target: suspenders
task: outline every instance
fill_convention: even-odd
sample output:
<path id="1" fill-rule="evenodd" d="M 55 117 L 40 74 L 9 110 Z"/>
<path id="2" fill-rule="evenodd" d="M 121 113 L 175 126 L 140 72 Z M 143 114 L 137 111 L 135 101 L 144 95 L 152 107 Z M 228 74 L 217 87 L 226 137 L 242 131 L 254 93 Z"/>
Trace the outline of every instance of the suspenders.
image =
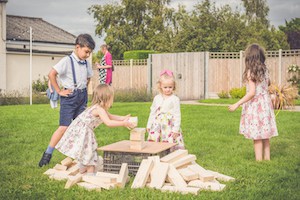
<path id="1" fill-rule="evenodd" d="M 73 80 L 74 86 L 76 90 L 77 87 L 77 83 L 75 71 L 74 64 L 74 62 L 71 55 L 69 55 L 69 57 L 71 61 L 72 70 Z M 87 61 L 85 61 L 86 69 L 88 66 L 87 65 Z"/>

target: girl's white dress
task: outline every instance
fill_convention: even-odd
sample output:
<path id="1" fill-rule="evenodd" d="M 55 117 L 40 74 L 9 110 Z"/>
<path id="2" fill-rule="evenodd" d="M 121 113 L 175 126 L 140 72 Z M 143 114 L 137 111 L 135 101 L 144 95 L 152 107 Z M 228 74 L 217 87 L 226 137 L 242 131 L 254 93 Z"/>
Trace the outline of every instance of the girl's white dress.
<path id="1" fill-rule="evenodd" d="M 261 139 L 267 139 L 278 135 L 273 107 L 268 91 L 268 87 L 269 75 L 267 70 L 265 78 L 262 82 L 256 84 L 256 88 L 255 95 L 251 100 L 243 104 L 240 125 L 240 133 L 244 135 L 248 139 L 258 140 Z M 248 90 L 248 84 L 247 86 L 247 92 Z"/>
<path id="2" fill-rule="evenodd" d="M 162 142 L 177 143 L 176 148 L 184 149 L 184 143 L 182 133 L 180 126 L 181 122 L 180 101 L 178 97 L 174 95 L 168 96 L 170 97 L 164 98 L 162 94 L 155 95 L 152 105 L 150 114 L 147 125 L 147 129 L 149 129 L 148 141 Z M 174 133 L 178 133 L 178 137 L 174 140 L 172 134 Z"/>
<path id="3" fill-rule="evenodd" d="M 78 160 L 81 164 L 86 165 L 97 165 L 98 158 L 97 151 L 98 144 L 97 144 L 94 132 L 93 130 L 101 124 L 102 120 L 98 117 L 93 116 L 92 112 L 96 107 L 98 105 L 94 105 L 83 112 L 72 122 L 66 131 L 61 139 L 56 146 L 56 149 L 65 155 Z"/>

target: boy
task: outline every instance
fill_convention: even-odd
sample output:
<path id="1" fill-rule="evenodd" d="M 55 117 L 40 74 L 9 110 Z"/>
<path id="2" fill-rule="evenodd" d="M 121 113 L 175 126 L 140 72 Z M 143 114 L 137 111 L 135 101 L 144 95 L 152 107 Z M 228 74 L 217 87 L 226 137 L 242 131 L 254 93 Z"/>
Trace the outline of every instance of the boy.
<path id="1" fill-rule="evenodd" d="M 51 84 L 60 96 L 60 120 L 58 129 L 54 132 L 51 139 L 48 147 L 44 153 L 39 163 L 40 167 L 49 163 L 56 145 L 59 141 L 71 123 L 71 121 L 77 117 L 80 113 L 84 111 L 87 105 L 87 88 L 89 81 L 93 74 L 91 64 L 86 61 L 86 60 L 90 55 L 95 47 L 95 42 L 89 34 L 81 34 L 76 38 L 75 45 L 75 49 L 73 53 L 69 56 L 63 58 L 51 69 L 48 76 Z M 59 75 L 60 81 L 63 88 L 64 89 L 60 89 L 56 80 L 56 75 Z"/>

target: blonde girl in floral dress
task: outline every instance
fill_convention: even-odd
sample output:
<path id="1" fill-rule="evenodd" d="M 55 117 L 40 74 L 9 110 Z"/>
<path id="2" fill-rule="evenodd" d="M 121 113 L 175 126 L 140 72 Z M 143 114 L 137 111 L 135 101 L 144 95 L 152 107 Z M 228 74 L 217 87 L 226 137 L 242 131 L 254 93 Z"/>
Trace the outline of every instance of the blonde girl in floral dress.
<path id="1" fill-rule="evenodd" d="M 260 46 L 256 44 L 252 44 L 246 49 L 245 54 L 245 63 L 246 67 L 243 75 L 243 79 L 246 83 L 247 90 L 247 94 L 243 98 L 233 105 L 229 106 L 229 111 L 234 111 L 241 105 L 243 105 L 241 118 L 240 125 L 240 133 L 244 135 L 248 139 L 252 139 L 254 142 L 254 148 L 256 160 L 259 161 L 263 159 L 266 160 L 270 160 L 270 138 L 278 135 L 274 113 L 272 103 L 268 92 L 269 80 L 269 73 L 266 67 L 265 62 L 265 57 L 264 50 Z"/>
<path id="2" fill-rule="evenodd" d="M 94 175 L 95 171 L 95 167 L 98 161 L 97 148 L 98 147 L 96 139 L 94 132 L 94 129 L 103 123 L 110 127 L 119 127 L 121 126 L 129 128 L 133 128 L 134 126 L 132 123 L 128 122 L 130 115 L 124 116 L 111 115 L 107 110 L 112 106 L 114 93 L 110 85 L 101 84 L 96 87 L 93 94 L 92 106 L 88 108 L 75 119 L 68 128 L 63 136 L 59 142 L 56 146 L 56 149 L 65 155 L 70 157 L 79 161 L 81 168 L 81 173 L 87 172 L 89 176 L 90 175 Z"/>
<path id="3" fill-rule="evenodd" d="M 175 79 L 172 71 L 168 70 L 161 71 L 160 77 L 158 81 L 158 87 L 160 94 L 156 95 L 153 101 L 150 114 L 147 125 L 148 137 L 148 141 L 160 142 L 177 143 L 176 149 L 184 149 L 184 145 L 183 138 L 180 126 L 181 122 L 180 101 L 178 97 L 173 94 L 175 90 Z"/>

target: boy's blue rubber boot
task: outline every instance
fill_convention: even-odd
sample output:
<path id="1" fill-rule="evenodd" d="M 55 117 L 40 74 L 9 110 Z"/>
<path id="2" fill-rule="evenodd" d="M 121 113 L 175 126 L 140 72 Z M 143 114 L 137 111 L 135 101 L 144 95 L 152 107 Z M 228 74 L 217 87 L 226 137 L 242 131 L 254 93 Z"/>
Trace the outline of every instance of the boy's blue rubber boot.
<path id="1" fill-rule="evenodd" d="M 45 165 L 49 164 L 50 160 L 51 160 L 52 154 L 47 154 L 49 153 L 44 152 L 42 157 L 39 163 L 39 167 L 41 167 Z"/>

